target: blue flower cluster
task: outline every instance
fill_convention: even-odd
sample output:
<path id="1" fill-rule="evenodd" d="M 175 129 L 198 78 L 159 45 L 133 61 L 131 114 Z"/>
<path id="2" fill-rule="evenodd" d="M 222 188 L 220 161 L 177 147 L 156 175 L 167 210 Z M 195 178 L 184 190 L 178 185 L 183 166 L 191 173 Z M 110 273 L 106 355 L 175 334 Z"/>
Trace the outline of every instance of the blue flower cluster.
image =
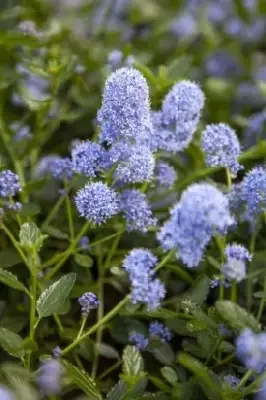
<path id="1" fill-rule="evenodd" d="M 135 231 L 146 232 L 150 226 L 156 225 L 157 221 L 152 215 L 151 209 L 145 194 L 136 189 L 129 189 L 123 191 L 120 196 L 120 208 L 127 223 L 127 230 L 130 231 L 137 230 Z"/>
<path id="2" fill-rule="evenodd" d="M 6 386 L 2 385 L 0 385 L 0 399 L 3 400 L 15 400 L 15 396 L 12 393 Z"/>
<path id="3" fill-rule="evenodd" d="M 77 144 L 72 150 L 72 165 L 73 171 L 77 173 L 82 174 L 88 177 L 95 177 L 99 171 L 101 167 L 102 160 L 104 159 L 104 150 L 100 144 L 92 142 L 88 140 L 88 141 Z"/>
<path id="4" fill-rule="evenodd" d="M 12 197 L 22 190 L 19 180 L 19 179 L 18 175 L 9 170 L 5 170 L 0 173 L 0 196 L 3 197 Z"/>
<path id="5" fill-rule="evenodd" d="M 100 302 L 95 294 L 91 292 L 88 292 L 84 294 L 78 299 L 78 301 L 82 308 L 81 307 L 81 312 L 83 316 L 87 316 L 88 315 L 90 310 L 98 308 Z"/>
<path id="6" fill-rule="evenodd" d="M 131 300 L 133 304 L 142 303 L 146 305 L 149 311 L 153 311 L 159 307 L 161 302 L 165 296 L 165 288 L 163 283 L 159 279 L 155 278 L 154 270 L 153 270 L 157 262 L 157 258 L 148 250 L 144 249 L 133 249 L 123 261 L 123 268 L 128 272 L 131 285 Z"/>
<path id="7" fill-rule="evenodd" d="M 223 233 L 234 223 L 234 218 L 230 215 L 228 199 L 218 189 L 206 183 L 192 185 L 182 193 L 180 200 L 172 210 L 170 219 L 165 223 L 157 235 L 157 237 L 163 249 L 167 251 L 173 249 L 177 249 L 177 255 L 187 267 L 196 267 L 201 260 L 205 249 L 213 234 L 218 232 Z"/>
<path id="8" fill-rule="evenodd" d="M 135 61 L 135 58 L 131 55 L 127 56 L 124 60 L 124 57 L 123 52 L 117 49 L 116 49 L 112 51 L 111 51 L 108 56 L 108 66 L 110 70 L 111 71 L 115 71 L 115 70 L 124 66 L 125 67 L 132 67 Z"/>
<path id="9" fill-rule="evenodd" d="M 155 172 L 155 180 L 159 185 L 160 186 L 168 188 L 171 188 L 174 184 L 177 178 L 177 174 L 175 170 L 172 166 L 165 162 L 161 161 L 160 161 L 156 163 Z"/>
<path id="10" fill-rule="evenodd" d="M 111 189 L 105 184 L 101 182 L 96 182 L 94 183 L 89 183 L 82 189 L 78 192 L 75 198 L 76 205 L 78 210 L 79 214 L 84 217 L 91 222 L 99 225 L 105 222 L 119 212 L 119 202 L 118 197 L 115 191 Z"/>
<path id="11" fill-rule="evenodd" d="M 61 385 L 61 377 L 63 373 L 63 369 L 59 361 L 54 359 L 50 359 L 52 360 L 45 361 L 41 367 L 39 371 L 39 373 L 37 379 L 38 384 L 42 392 L 46 395 L 55 395 L 60 393 Z"/>
<path id="12" fill-rule="evenodd" d="M 170 341 L 171 340 L 173 336 L 169 329 L 162 323 L 158 321 L 154 321 L 150 323 L 149 328 L 149 337 L 146 337 L 144 334 L 136 332 L 132 332 L 129 336 L 129 341 L 133 343 L 141 350 L 148 350 L 149 348 L 149 340 L 152 339 L 159 339 L 161 343 L 165 343 Z"/>
<path id="13" fill-rule="evenodd" d="M 213 124 L 207 125 L 205 129 L 202 134 L 201 143 L 202 149 L 205 154 L 206 158 L 206 162 L 208 166 L 217 167 L 223 167 L 228 168 L 231 174 L 235 176 L 241 167 L 237 160 L 240 154 L 240 145 L 237 136 L 232 128 L 225 124 L 221 123 L 219 124 Z"/>
<path id="14" fill-rule="evenodd" d="M 244 246 L 237 244 L 233 244 L 231 245 L 227 245 L 225 251 L 226 257 L 226 261 L 222 268 L 222 272 L 226 279 L 230 281 L 234 281 L 239 282 L 245 278 L 246 274 L 246 262 L 251 261 L 252 257 L 249 252 Z"/>
<path id="15" fill-rule="evenodd" d="M 238 357 L 242 362 L 246 368 L 251 369 L 255 371 L 260 372 L 265 369 L 266 365 L 266 333 L 255 334 L 249 329 L 245 329 L 236 340 L 236 348 Z"/>
<path id="16" fill-rule="evenodd" d="M 266 206 L 266 169 L 263 167 L 255 167 L 246 175 L 242 183 L 242 189 L 241 194 L 244 201 L 246 202 L 248 213 L 252 216 L 256 215 L 264 211 Z"/>

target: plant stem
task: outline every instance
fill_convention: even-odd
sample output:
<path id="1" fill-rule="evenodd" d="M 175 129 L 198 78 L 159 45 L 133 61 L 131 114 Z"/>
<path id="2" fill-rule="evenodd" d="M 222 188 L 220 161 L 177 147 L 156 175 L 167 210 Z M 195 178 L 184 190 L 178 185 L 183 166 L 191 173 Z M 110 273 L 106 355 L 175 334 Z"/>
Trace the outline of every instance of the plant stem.
<path id="1" fill-rule="evenodd" d="M 86 316 L 82 318 L 82 321 L 81 326 L 76 339 L 80 339 L 79 338 L 82 334 L 88 318 L 88 315 L 86 315 Z"/>
<path id="2" fill-rule="evenodd" d="M 74 226 L 73 219 L 71 203 L 69 197 L 68 191 L 67 184 L 68 183 L 64 182 L 65 194 L 64 196 L 66 205 L 68 220 L 69 226 L 69 230 L 71 241 L 72 242 L 75 236 Z"/>
<path id="3" fill-rule="evenodd" d="M 100 381 L 116 369 L 122 364 L 121 360 L 118 360 L 117 362 L 108 368 L 98 377 L 97 381 Z"/>
<path id="4" fill-rule="evenodd" d="M 252 305 L 253 284 L 252 279 L 247 279 L 246 284 L 246 306 L 248 311 L 252 310 L 251 309 Z M 252 234 L 251 238 L 249 248 L 251 254 L 253 254 L 255 249 L 255 244 L 257 235 L 257 231 L 256 231 Z"/>
<path id="5" fill-rule="evenodd" d="M 48 214 L 46 218 L 43 222 L 40 228 L 40 230 L 43 230 L 45 226 L 48 226 L 53 219 L 54 217 L 58 212 L 60 208 L 64 201 L 64 196 L 60 196 L 59 198 L 52 208 Z"/>
<path id="6" fill-rule="evenodd" d="M 174 250 L 172 250 L 168 252 L 161 261 L 156 267 L 154 270 L 156 272 L 165 266 L 166 263 L 167 265 L 167 263 L 172 257 L 174 253 Z"/>
<path id="7" fill-rule="evenodd" d="M 30 269 L 30 265 L 26 256 L 23 251 L 20 247 L 19 244 L 9 229 L 2 223 L 1 226 L 2 229 L 7 235 L 16 249 L 17 251 L 20 255 L 26 266 Z"/>
<path id="8" fill-rule="evenodd" d="M 31 269 L 30 267 L 31 275 L 31 285 L 30 289 L 31 293 L 30 308 L 30 327 L 29 336 L 32 341 L 34 341 L 35 323 L 35 311 L 36 307 L 37 287 L 37 272 L 35 263 L 36 257 L 35 251 L 31 256 Z M 28 353 L 28 363 L 27 361 L 28 368 L 30 368 L 31 358 L 31 350 L 29 350 Z"/>
<path id="9" fill-rule="evenodd" d="M 129 300 L 129 296 L 127 296 L 121 301 L 108 313 L 99 321 L 90 328 L 87 332 L 82 335 L 77 339 L 75 339 L 73 343 L 68 346 L 61 352 L 61 356 L 64 356 L 72 350 L 80 343 L 85 339 L 95 332 L 97 331 L 97 329 L 105 324 L 114 317 L 118 314 L 118 313 Z"/>
<path id="10" fill-rule="evenodd" d="M 232 188 L 232 177 L 230 172 L 228 168 L 226 168 L 226 176 L 228 191 L 230 192 Z"/>
<path id="11" fill-rule="evenodd" d="M 53 314 L 54 319 L 58 327 L 59 332 L 61 335 L 64 331 L 64 328 L 58 315 L 57 314 Z"/>
<path id="12" fill-rule="evenodd" d="M 231 301 L 237 302 L 237 285 L 236 281 L 233 281 L 231 285 L 231 289 L 230 291 L 231 297 Z"/>
<path id="13" fill-rule="evenodd" d="M 236 388 L 237 390 L 241 388 L 241 387 L 245 385 L 245 384 L 250 378 L 253 375 L 254 371 L 250 369 L 244 374 L 244 375 L 240 381 Z"/>
<path id="14" fill-rule="evenodd" d="M 264 279 L 264 287 L 263 292 L 265 297 L 260 300 L 259 308 L 257 316 L 257 320 L 259 321 L 260 320 L 264 309 L 266 294 L 266 276 Z"/>

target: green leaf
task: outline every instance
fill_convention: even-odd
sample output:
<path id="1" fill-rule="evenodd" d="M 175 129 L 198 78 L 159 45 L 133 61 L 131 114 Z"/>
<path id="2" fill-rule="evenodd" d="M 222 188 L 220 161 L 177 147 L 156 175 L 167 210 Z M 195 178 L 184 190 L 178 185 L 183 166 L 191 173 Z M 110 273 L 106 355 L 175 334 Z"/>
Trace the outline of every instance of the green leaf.
<path id="1" fill-rule="evenodd" d="M 129 346 L 129 345 L 125 347 L 123 354 L 122 361 L 123 359 L 122 373 L 120 376 L 122 380 L 128 383 L 132 386 L 134 386 L 145 377 L 144 366 L 142 357 L 140 351 L 134 346 Z"/>
<path id="2" fill-rule="evenodd" d="M 107 344 L 103 343 L 97 343 L 96 342 L 95 347 L 98 351 L 101 356 L 106 358 L 113 359 L 119 359 L 119 354 L 115 348 Z"/>
<path id="3" fill-rule="evenodd" d="M 91 257 L 86 255 L 78 254 L 76 254 L 74 258 L 75 262 L 82 267 L 88 268 L 92 267 L 93 263 L 93 261 Z"/>
<path id="4" fill-rule="evenodd" d="M 28 291 L 24 285 L 18 279 L 15 275 L 8 271 L 1 268 L 0 269 L 0 282 L 4 283 L 4 284 L 17 290 L 23 291 L 30 295 Z"/>
<path id="5" fill-rule="evenodd" d="M 178 354 L 178 362 L 186 368 L 195 376 L 196 376 L 205 394 L 209 400 L 222 400 L 222 389 L 219 383 L 219 379 L 215 379 L 215 375 L 210 372 L 202 363 L 193 357 L 183 352 Z"/>
<path id="6" fill-rule="evenodd" d="M 174 369 L 170 367 L 164 366 L 166 367 L 161 368 L 161 370 L 160 370 L 162 375 L 171 385 L 175 385 L 177 383 L 178 379 L 178 377 Z"/>
<path id="7" fill-rule="evenodd" d="M 124 395 L 126 395 L 127 391 L 128 391 L 128 387 L 127 383 L 123 382 L 124 381 L 119 381 L 109 392 L 107 395 L 106 400 L 119 400 L 123 399 Z"/>
<path id="8" fill-rule="evenodd" d="M 207 276 L 203 276 L 197 281 L 195 285 L 192 289 L 190 293 L 190 300 L 193 302 L 198 303 L 196 304 L 201 305 L 206 301 L 209 291 L 210 287 L 209 286 L 209 279 Z"/>
<path id="9" fill-rule="evenodd" d="M 154 356 L 157 360 L 163 364 L 168 366 L 172 365 L 175 360 L 175 356 L 171 347 L 168 343 L 162 343 L 159 348 L 154 348 L 151 350 Z"/>
<path id="10" fill-rule="evenodd" d="M 251 329 L 256 332 L 260 332 L 261 326 L 259 322 L 250 314 L 244 309 L 235 303 L 230 301 L 216 301 L 216 308 L 218 312 L 225 321 L 234 329 L 240 331 L 247 327 Z"/>
<path id="11" fill-rule="evenodd" d="M 60 230 L 52 226 L 44 226 L 43 229 L 43 231 L 47 233 L 48 235 L 57 239 L 64 240 L 68 240 L 69 238 L 67 233 L 63 232 Z"/>
<path id="12" fill-rule="evenodd" d="M 28 222 L 30 223 L 24 223 L 21 227 L 19 235 L 20 241 L 20 245 L 25 249 L 28 251 L 33 251 L 31 250 L 39 251 L 41 247 L 43 242 L 47 237 L 47 235 L 42 235 L 36 224 L 32 222 Z"/>
<path id="13" fill-rule="evenodd" d="M 20 255 L 15 250 L 14 252 L 14 248 L 7 248 L 0 252 L 0 267 L 3 268 L 9 268 L 14 266 L 22 262 L 22 259 Z"/>
<path id="14" fill-rule="evenodd" d="M 28 204 L 24 204 L 19 212 L 19 214 L 23 217 L 32 217 L 39 214 L 41 210 L 39 205 L 38 204 L 30 203 L 26 203 Z"/>
<path id="15" fill-rule="evenodd" d="M 187 55 L 185 55 L 179 57 L 170 63 L 167 68 L 167 74 L 168 78 L 175 80 L 177 80 L 188 76 L 189 70 L 191 69 L 192 61 L 192 57 Z"/>
<path id="16" fill-rule="evenodd" d="M 101 400 L 102 398 L 101 394 L 97 388 L 95 383 L 86 373 L 74 366 L 70 363 L 66 361 L 62 361 L 65 368 L 66 372 L 69 376 L 69 377 L 77 387 L 81 389 L 91 400 Z"/>
<path id="17" fill-rule="evenodd" d="M 9 354 L 14 357 L 18 358 L 22 358 L 24 355 L 23 343 L 23 339 L 17 334 L 9 330 L 4 328 L 0 328 L 0 346 Z"/>
<path id="18" fill-rule="evenodd" d="M 47 317 L 61 310 L 75 282 L 76 278 L 76 273 L 71 273 L 64 276 L 54 283 L 47 288 L 40 296 L 37 302 L 37 306 L 36 307 L 40 318 Z"/>

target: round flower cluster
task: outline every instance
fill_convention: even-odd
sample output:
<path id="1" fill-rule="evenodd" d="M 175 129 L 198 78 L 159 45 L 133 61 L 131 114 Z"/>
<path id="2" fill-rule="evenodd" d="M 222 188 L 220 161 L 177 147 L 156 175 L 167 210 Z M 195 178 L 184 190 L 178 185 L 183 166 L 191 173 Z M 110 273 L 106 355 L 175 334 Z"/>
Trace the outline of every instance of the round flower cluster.
<path id="1" fill-rule="evenodd" d="M 254 371 L 261 372 L 265 369 L 266 365 L 266 333 L 255 334 L 249 329 L 245 329 L 236 340 L 236 346 L 237 354 L 239 358 L 243 363 L 246 368 L 256 370 Z"/>
<path id="2" fill-rule="evenodd" d="M 149 328 L 149 337 L 146 337 L 144 334 L 136 332 L 132 332 L 129 336 L 129 341 L 135 344 L 136 347 L 143 351 L 144 350 L 148 350 L 149 343 L 149 339 L 153 339 L 154 338 L 159 339 L 161 343 L 165 343 L 170 341 L 171 340 L 173 335 L 172 334 L 168 328 L 162 323 L 158 321 L 154 321 L 150 323 Z"/>
<path id="3" fill-rule="evenodd" d="M 252 257 L 249 252 L 244 246 L 237 244 L 233 244 L 231 245 L 227 245 L 225 251 L 226 257 L 226 261 L 222 268 L 222 272 L 226 279 L 230 281 L 234 281 L 239 282 L 245 278 L 246 274 L 246 261 L 251 261 Z"/>
<path id="4" fill-rule="evenodd" d="M 42 392 L 46 395 L 56 395 L 60 393 L 61 385 L 61 377 L 63 373 L 63 369 L 59 361 L 54 359 L 50 359 L 52 360 L 45 361 L 41 367 L 39 371 L 39 373 L 37 379 L 38 384 Z"/>
<path id="5" fill-rule="evenodd" d="M 14 196 L 19 192 L 22 190 L 19 180 L 19 179 L 18 175 L 9 170 L 5 170 L 0 173 L 0 196 L 5 197 L 10 197 Z"/>
<path id="6" fill-rule="evenodd" d="M 84 294 L 78 299 L 78 301 L 82 308 L 81 307 L 81 312 L 83 316 L 87 316 L 88 315 L 90 310 L 98 308 L 100 302 L 95 294 L 91 292 L 88 292 Z"/>

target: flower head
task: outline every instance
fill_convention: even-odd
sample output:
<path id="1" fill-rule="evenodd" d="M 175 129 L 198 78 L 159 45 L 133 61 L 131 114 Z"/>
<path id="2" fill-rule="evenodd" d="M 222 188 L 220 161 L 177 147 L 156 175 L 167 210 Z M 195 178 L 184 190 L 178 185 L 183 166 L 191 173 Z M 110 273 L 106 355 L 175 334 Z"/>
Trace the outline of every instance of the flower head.
<path id="1" fill-rule="evenodd" d="M 197 267 L 203 255 L 204 251 L 212 236 L 216 232 L 225 232 L 227 228 L 233 224 L 234 220 L 230 214 L 228 199 L 216 188 L 208 184 L 203 183 L 201 184 L 193 184 L 183 192 L 180 200 L 172 210 L 170 219 L 166 222 L 157 235 L 159 241 L 164 250 L 177 249 L 178 255 L 187 267 Z"/>
<path id="2" fill-rule="evenodd" d="M 102 106 L 98 113 L 97 119 L 101 126 L 101 141 L 111 144 L 118 140 L 129 139 L 134 139 L 138 136 L 147 135 L 152 129 L 150 117 L 149 90 L 145 79 L 140 72 L 133 68 L 122 68 L 111 74 L 107 80 L 104 89 Z"/>
<path id="3" fill-rule="evenodd" d="M 260 213 L 264 211 L 266 206 L 266 169 L 262 167 L 255 167 L 246 175 L 242 183 L 242 197 L 246 203 L 248 211 L 250 215 L 255 215 Z"/>
<path id="4" fill-rule="evenodd" d="M 161 161 L 160 161 L 156 164 L 155 173 L 155 179 L 158 183 L 159 185 L 164 187 L 171 188 L 174 184 L 177 178 L 177 175 L 175 170 L 172 166 L 165 162 Z"/>
<path id="5" fill-rule="evenodd" d="M 121 182 L 126 183 L 133 183 L 150 181 L 152 179 L 155 166 L 155 161 L 154 157 L 149 148 L 142 146 L 132 146 L 130 154 L 128 159 L 120 163 L 117 167 L 115 173 L 116 178 Z"/>
<path id="6" fill-rule="evenodd" d="M 87 316 L 88 315 L 90 310 L 98 308 L 100 302 L 95 294 L 91 292 L 88 292 L 84 294 L 78 299 L 78 301 L 82 308 L 81 307 L 81 312 L 83 316 Z"/>
<path id="7" fill-rule="evenodd" d="M 90 246 L 89 245 L 89 240 L 88 236 L 84 236 L 80 239 L 79 243 L 79 247 L 84 250 L 88 250 Z"/>
<path id="8" fill-rule="evenodd" d="M 157 222 L 156 218 L 153 218 L 151 209 L 145 194 L 136 189 L 129 189 L 123 191 L 120 196 L 120 207 L 123 214 L 127 222 L 127 231 L 138 230 L 136 231 L 146 232 L 150 226 L 155 225 Z"/>
<path id="9" fill-rule="evenodd" d="M 234 280 L 239 282 L 245 278 L 246 274 L 246 261 L 251 261 L 252 257 L 249 252 L 244 246 L 237 244 L 227 245 L 225 251 L 226 257 L 226 261 L 222 268 L 222 272 L 226 279 L 230 281 Z"/>
<path id="10" fill-rule="evenodd" d="M 135 344 L 136 347 L 140 350 L 147 350 L 148 346 L 148 340 L 143 334 L 136 332 L 132 332 L 129 336 L 129 341 Z"/>
<path id="11" fill-rule="evenodd" d="M 63 373 L 63 369 L 59 361 L 54 359 L 50 359 L 52 360 L 45 361 L 41 367 L 37 379 L 38 384 L 41 390 L 45 395 L 49 395 L 58 394 L 60 393 L 61 383 L 61 377 Z"/>
<path id="12" fill-rule="evenodd" d="M 15 400 L 15 396 L 12 393 L 6 386 L 2 385 L 0 385 L 0 399 L 3 400 Z"/>
<path id="13" fill-rule="evenodd" d="M 52 163 L 50 165 L 51 168 L 49 172 L 52 174 L 55 179 L 59 180 L 63 180 L 70 181 L 72 177 L 73 173 L 71 160 L 67 157 L 65 157 L 59 158 L 61 157 L 54 159 Z"/>
<path id="14" fill-rule="evenodd" d="M 217 167 L 224 167 L 229 169 L 231 174 L 235 176 L 241 167 L 237 160 L 240 154 L 240 145 L 237 137 L 235 131 L 231 127 L 226 124 L 221 123 L 219 124 L 211 124 L 207 126 L 202 134 L 201 145 L 206 157 L 206 162 L 208 166 Z"/>
<path id="15" fill-rule="evenodd" d="M 18 175 L 14 173 L 9 170 L 5 170 L 0 173 L 0 196 L 5 197 L 11 197 L 15 195 L 22 190 L 19 180 L 19 179 Z"/>
<path id="16" fill-rule="evenodd" d="M 254 371 L 261 372 L 265 368 L 266 364 L 266 348 L 265 350 L 266 335 L 265 333 L 257 334 L 253 333 L 250 329 L 245 329 L 238 337 L 236 341 L 236 346 L 237 354 L 239 358 L 243 363 L 246 368 L 256 370 Z"/>
<path id="17" fill-rule="evenodd" d="M 61 350 L 62 351 L 60 347 L 58 346 L 57 346 L 53 349 L 52 353 L 54 358 L 59 358 L 61 354 Z"/>
<path id="18" fill-rule="evenodd" d="M 79 214 L 92 222 L 99 225 L 103 223 L 107 220 L 115 215 L 119 212 L 119 204 L 117 195 L 115 191 L 111 189 L 105 184 L 101 182 L 96 182 L 88 184 L 82 189 L 78 192 L 75 198 L 76 205 L 78 210 Z"/>
<path id="19" fill-rule="evenodd" d="M 95 177 L 101 166 L 101 162 L 104 154 L 104 149 L 98 143 L 94 143 L 90 141 L 85 141 L 87 142 L 82 142 L 75 146 L 72 151 L 72 167 L 75 172 L 82 174 L 88 177 Z"/>
<path id="20" fill-rule="evenodd" d="M 165 98 L 162 105 L 161 123 L 162 127 L 160 134 L 164 136 L 161 144 L 157 139 L 158 147 L 167 151 L 177 152 L 182 150 L 188 146 L 192 139 L 193 135 L 196 130 L 200 117 L 201 111 L 204 105 L 204 95 L 200 88 L 196 83 L 188 81 L 183 81 L 174 85 Z"/>
<path id="21" fill-rule="evenodd" d="M 161 342 L 164 343 L 170 341 L 172 337 L 172 334 L 168 328 L 162 323 L 158 321 L 155 321 L 151 323 L 149 327 L 149 332 L 150 336 L 160 338 Z"/>

